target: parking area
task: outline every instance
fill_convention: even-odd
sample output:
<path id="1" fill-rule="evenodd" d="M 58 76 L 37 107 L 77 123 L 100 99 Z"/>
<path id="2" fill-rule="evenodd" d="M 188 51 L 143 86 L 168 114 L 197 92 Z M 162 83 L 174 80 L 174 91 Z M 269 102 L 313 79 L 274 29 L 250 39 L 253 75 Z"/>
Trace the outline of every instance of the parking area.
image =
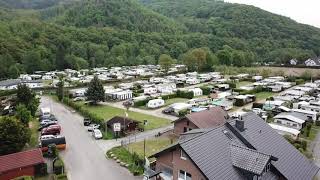
<path id="1" fill-rule="evenodd" d="M 67 140 L 66 144 L 66 150 L 61 151 L 60 155 L 63 159 L 68 173 L 68 178 L 72 180 L 103 179 L 115 179 L 119 180 L 136 179 L 141 179 L 141 177 L 136 177 L 132 176 L 128 170 L 124 168 L 119 166 L 115 161 L 109 160 L 105 158 L 105 148 L 109 146 L 114 146 L 116 142 L 112 141 L 105 141 L 95 140 L 87 130 L 83 126 L 83 118 L 79 115 L 70 111 L 68 108 L 63 105 L 58 103 L 47 97 L 41 97 L 41 107 L 47 107 L 51 109 L 52 114 L 54 114 L 58 120 L 62 128 L 61 133 Z"/>

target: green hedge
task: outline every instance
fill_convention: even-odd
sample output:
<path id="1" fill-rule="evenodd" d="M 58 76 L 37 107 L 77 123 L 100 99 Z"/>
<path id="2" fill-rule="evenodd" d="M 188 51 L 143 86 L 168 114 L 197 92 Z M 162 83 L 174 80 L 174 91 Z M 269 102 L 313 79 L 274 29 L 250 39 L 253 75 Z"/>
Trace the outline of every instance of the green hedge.
<path id="1" fill-rule="evenodd" d="M 12 95 L 17 93 L 17 90 L 0 90 L 0 97 Z"/>
<path id="2" fill-rule="evenodd" d="M 105 126 L 104 123 L 104 119 L 101 118 L 87 110 L 82 107 L 83 106 L 74 102 L 68 98 L 64 98 L 63 101 L 63 103 L 71 107 L 80 113 L 82 116 L 87 117 L 93 122 L 100 125 L 100 126 L 104 131 Z"/>
<path id="3" fill-rule="evenodd" d="M 199 88 L 203 91 L 203 95 L 210 95 L 211 89 L 212 88 L 205 86 L 203 86 Z"/>
<path id="4" fill-rule="evenodd" d="M 305 82 L 305 80 L 303 79 L 295 79 L 296 86 L 297 85 L 304 84 Z"/>
<path id="5" fill-rule="evenodd" d="M 188 92 L 178 90 L 177 93 L 177 97 L 191 99 L 195 96 L 194 95 L 192 91 Z"/>

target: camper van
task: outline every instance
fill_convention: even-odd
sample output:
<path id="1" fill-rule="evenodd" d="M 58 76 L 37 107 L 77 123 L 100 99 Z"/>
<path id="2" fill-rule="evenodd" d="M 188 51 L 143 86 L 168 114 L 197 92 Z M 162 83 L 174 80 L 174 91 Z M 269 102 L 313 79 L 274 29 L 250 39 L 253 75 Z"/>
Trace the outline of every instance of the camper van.
<path id="1" fill-rule="evenodd" d="M 40 111 L 40 116 L 44 118 L 49 118 L 51 114 L 51 112 L 50 108 L 41 108 Z"/>
<path id="2" fill-rule="evenodd" d="M 147 107 L 150 108 L 157 108 L 162 107 L 165 103 L 166 102 L 162 99 L 152 99 L 154 100 L 150 100 L 147 104 Z"/>

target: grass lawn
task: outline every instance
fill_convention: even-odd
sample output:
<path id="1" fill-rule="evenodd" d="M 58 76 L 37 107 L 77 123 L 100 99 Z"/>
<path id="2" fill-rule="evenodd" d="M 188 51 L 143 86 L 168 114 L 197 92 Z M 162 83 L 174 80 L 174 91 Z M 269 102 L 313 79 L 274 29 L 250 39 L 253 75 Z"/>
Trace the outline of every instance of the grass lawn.
<path id="1" fill-rule="evenodd" d="M 146 140 L 146 157 L 147 157 L 161 150 L 170 145 L 172 140 L 168 137 L 159 137 L 161 138 L 157 138 Z M 127 145 L 130 152 L 136 152 L 142 159 L 144 155 L 144 142 L 142 141 L 143 142 L 138 142 Z M 173 141 L 174 143 L 174 140 Z"/>
<path id="2" fill-rule="evenodd" d="M 116 147 L 114 148 L 113 148 L 107 152 L 107 157 L 110 158 L 111 158 L 110 153 L 114 154 L 120 161 L 125 163 L 129 165 L 128 168 L 129 171 L 135 175 L 142 175 L 144 170 L 143 163 L 143 161 L 144 159 L 134 155 L 128 151 L 128 150 L 123 147 Z"/>
<path id="3" fill-rule="evenodd" d="M 251 84 L 253 83 L 249 81 L 240 81 L 236 83 L 236 88 L 240 88 L 239 87 Z"/>
<path id="4" fill-rule="evenodd" d="M 168 125 L 172 122 L 171 121 L 167 119 L 150 115 L 145 114 L 131 111 L 129 111 L 128 115 L 130 116 L 128 117 L 138 121 L 143 122 L 143 120 L 148 120 L 148 124 L 149 125 L 145 126 L 145 130 L 149 130 L 154 129 Z M 108 120 L 114 117 L 115 116 L 125 116 L 125 110 L 123 109 L 113 107 L 105 105 L 91 106 L 83 105 L 83 108 L 95 114 L 101 118 Z"/>
<path id="5" fill-rule="evenodd" d="M 260 92 L 253 95 L 256 95 L 257 100 L 262 100 L 266 99 L 275 95 L 277 93 L 271 92 Z"/>
<path id="6" fill-rule="evenodd" d="M 29 122 L 30 132 L 31 130 L 31 136 L 29 144 L 29 146 L 25 148 L 28 149 L 34 149 L 32 148 L 38 147 L 39 143 L 38 139 L 39 137 L 39 133 L 38 129 L 39 127 L 39 123 L 38 119 L 33 119 L 33 120 Z"/>
<path id="7" fill-rule="evenodd" d="M 171 105 L 171 104 L 183 102 L 186 102 L 190 99 L 182 98 L 173 98 L 171 99 L 165 100 L 165 106 Z"/>

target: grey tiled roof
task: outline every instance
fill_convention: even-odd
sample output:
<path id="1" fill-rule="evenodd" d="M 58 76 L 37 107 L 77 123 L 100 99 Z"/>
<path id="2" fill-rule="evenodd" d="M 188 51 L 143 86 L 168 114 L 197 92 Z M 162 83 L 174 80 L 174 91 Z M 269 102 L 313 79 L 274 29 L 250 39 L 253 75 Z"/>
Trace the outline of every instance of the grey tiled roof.
<path id="1" fill-rule="evenodd" d="M 188 139 L 184 139 L 178 143 L 184 150 L 195 164 L 208 179 L 246 179 L 245 177 L 239 169 L 233 166 L 233 162 L 230 155 L 232 151 L 230 147 L 231 143 L 240 146 L 250 146 L 257 151 L 278 158 L 278 161 L 271 161 L 272 165 L 287 179 L 294 180 L 312 179 L 318 171 L 320 169 L 306 158 L 297 150 L 258 116 L 254 113 L 251 112 L 242 117 L 245 122 L 245 131 L 240 132 L 230 129 L 232 126 L 223 125 L 212 129 L 197 136 L 192 136 Z M 276 175 L 271 172 L 264 173 L 262 177 L 268 179 L 277 179 Z M 229 124 L 234 125 L 233 120 Z M 260 170 L 260 166 L 256 169 Z"/>
<path id="2" fill-rule="evenodd" d="M 264 154 L 252 149 L 246 147 L 233 144 L 230 145 L 231 151 L 231 159 L 233 166 L 250 172 L 257 175 L 261 175 L 271 158 L 271 156 L 269 155 Z"/>

